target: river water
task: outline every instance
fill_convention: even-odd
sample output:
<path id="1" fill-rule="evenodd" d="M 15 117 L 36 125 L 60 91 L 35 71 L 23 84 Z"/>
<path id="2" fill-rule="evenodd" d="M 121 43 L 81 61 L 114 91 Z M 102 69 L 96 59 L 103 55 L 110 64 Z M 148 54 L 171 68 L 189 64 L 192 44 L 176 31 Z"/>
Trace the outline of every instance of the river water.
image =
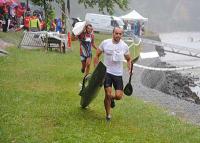
<path id="1" fill-rule="evenodd" d="M 200 53 L 200 32 L 175 32 L 171 33 L 163 33 L 159 35 L 160 38 L 162 42 L 164 42 L 180 46 L 188 47 L 187 48 L 186 50 L 190 50 Z M 163 57 L 161 57 L 161 61 L 164 61 L 172 65 L 179 67 L 185 67 L 196 66 L 200 65 L 200 58 L 199 58 L 188 56 L 177 54 L 166 52 L 166 55 Z M 189 74 L 194 77 L 196 86 L 192 86 L 191 89 L 194 92 L 200 97 L 200 68 L 196 68 L 198 69 L 193 69 L 189 70 L 179 71 L 180 73 L 185 74 Z"/>

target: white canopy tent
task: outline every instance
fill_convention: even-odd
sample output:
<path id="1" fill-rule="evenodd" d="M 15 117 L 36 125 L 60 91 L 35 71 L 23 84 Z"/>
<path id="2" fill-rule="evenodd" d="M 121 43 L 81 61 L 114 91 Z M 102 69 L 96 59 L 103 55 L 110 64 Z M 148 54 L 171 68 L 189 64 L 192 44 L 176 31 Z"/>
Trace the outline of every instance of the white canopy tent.
<path id="1" fill-rule="evenodd" d="M 148 21 L 148 18 L 146 18 L 141 15 L 135 10 L 134 10 L 129 13 L 120 17 L 121 18 L 124 20 L 133 21 Z"/>

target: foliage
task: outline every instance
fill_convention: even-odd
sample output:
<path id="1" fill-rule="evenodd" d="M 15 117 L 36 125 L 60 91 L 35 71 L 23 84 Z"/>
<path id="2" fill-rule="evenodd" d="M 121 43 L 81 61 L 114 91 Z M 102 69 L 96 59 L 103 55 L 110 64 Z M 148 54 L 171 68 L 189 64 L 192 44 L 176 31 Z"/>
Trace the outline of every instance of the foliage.
<path id="1" fill-rule="evenodd" d="M 30 0 L 34 3 L 33 4 L 41 6 L 45 5 L 44 4 L 43 0 Z"/>
<path id="2" fill-rule="evenodd" d="M 79 3 L 85 4 L 83 5 L 87 8 L 88 7 L 92 7 L 92 8 L 96 5 L 98 5 L 99 9 L 99 11 L 104 12 L 105 12 L 105 9 L 109 14 L 113 14 L 114 9 L 115 5 L 118 5 L 119 8 L 123 10 L 125 10 L 128 6 L 128 0 L 90 0 L 92 1 L 86 0 L 79 0 Z"/>
<path id="3" fill-rule="evenodd" d="M 50 28 L 51 22 L 52 21 L 54 20 L 56 16 L 55 17 L 56 13 L 55 15 L 55 11 L 52 6 L 53 5 L 47 5 L 47 30 L 51 29 Z"/>
<path id="4" fill-rule="evenodd" d="M 52 1 L 54 0 L 30 0 L 36 5 L 43 6 L 44 6 L 44 1 L 47 3 L 45 4 L 47 4 Z M 62 0 L 55 0 L 57 3 L 62 3 L 64 1 Z"/>
<path id="5" fill-rule="evenodd" d="M 109 14 L 113 14 L 114 8 L 117 5 L 120 9 L 125 10 L 128 6 L 128 0 L 80 0 L 78 1 L 81 5 L 82 3 L 86 8 L 90 7 L 92 8 L 97 5 L 99 9 L 100 12 L 105 12 L 106 10 Z M 44 2 L 40 0 L 31 0 L 34 4 L 38 5 L 43 6 Z M 64 0 L 56 0 L 57 3 L 61 3 L 62 5 L 63 1 Z M 49 0 L 45 0 L 47 1 Z"/>
<path id="6" fill-rule="evenodd" d="M 55 11 L 51 4 L 50 5 L 49 1 L 46 0 L 45 2 L 46 14 L 45 16 L 48 18 L 46 19 L 47 25 L 47 29 L 51 28 L 50 27 L 50 23 L 54 18 L 55 20 Z M 31 0 L 35 5 L 40 5 L 38 6 L 44 7 L 44 0 Z M 56 2 L 61 2 L 59 0 Z"/>

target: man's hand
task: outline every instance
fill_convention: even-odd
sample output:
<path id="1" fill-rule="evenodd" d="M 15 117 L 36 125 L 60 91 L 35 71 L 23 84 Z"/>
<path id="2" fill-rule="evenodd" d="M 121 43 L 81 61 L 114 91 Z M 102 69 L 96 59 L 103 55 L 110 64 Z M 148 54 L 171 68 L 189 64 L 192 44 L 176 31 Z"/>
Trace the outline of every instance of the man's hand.
<path id="1" fill-rule="evenodd" d="M 125 54 L 125 58 L 127 61 L 127 65 L 129 73 L 130 75 L 131 73 L 131 67 L 133 63 L 132 62 L 130 54 L 126 55 Z"/>
<path id="2" fill-rule="evenodd" d="M 130 62 L 128 65 L 128 69 L 130 76 L 133 72 L 133 62 Z M 132 71 L 131 69 L 132 67 Z"/>

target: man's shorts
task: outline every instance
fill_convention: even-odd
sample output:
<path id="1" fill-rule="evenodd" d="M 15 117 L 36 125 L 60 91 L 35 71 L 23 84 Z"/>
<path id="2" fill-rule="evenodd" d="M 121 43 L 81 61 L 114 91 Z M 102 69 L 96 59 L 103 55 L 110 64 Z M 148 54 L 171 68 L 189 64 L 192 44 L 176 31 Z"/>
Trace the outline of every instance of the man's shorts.
<path id="1" fill-rule="evenodd" d="M 91 43 L 89 42 L 83 42 L 83 40 L 80 48 L 80 51 L 81 61 L 85 61 L 87 58 L 91 58 L 92 56 Z"/>
<path id="2" fill-rule="evenodd" d="M 86 61 L 87 58 L 92 58 L 92 55 L 85 57 L 87 56 L 80 55 L 81 62 L 82 61 Z"/>
<path id="3" fill-rule="evenodd" d="M 113 84 L 114 89 L 117 90 L 123 90 L 123 81 L 122 76 L 118 76 L 110 74 L 111 73 L 106 73 L 104 84 L 104 88 L 111 87 L 112 87 Z"/>

